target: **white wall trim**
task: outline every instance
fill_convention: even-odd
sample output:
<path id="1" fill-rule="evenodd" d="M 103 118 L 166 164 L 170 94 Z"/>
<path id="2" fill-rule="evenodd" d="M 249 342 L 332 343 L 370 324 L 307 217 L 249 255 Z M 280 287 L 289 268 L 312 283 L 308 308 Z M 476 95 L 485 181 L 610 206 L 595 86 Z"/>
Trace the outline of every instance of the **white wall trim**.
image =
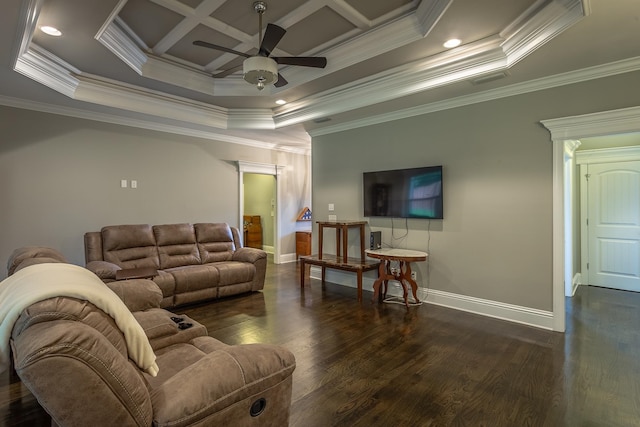
<path id="1" fill-rule="evenodd" d="M 629 146 L 631 147 L 624 147 L 610 148 L 586 150 L 576 152 L 576 160 L 577 164 L 586 164 L 609 163 L 614 162 L 635 161 L 640 160 L 640 147 Z"/>
<path id="2" fill-rule="evenodd" d="M 464 311 L 495 318 L 549 330 L 553 329 L 553 313 L 548 311 L 519 306 L 495 301 L 461 295 L 433 289 L 419 288 L 418 297 L 427 303 Z M 357 288 L 356 274 L 329 269 L 326 269 L 326 281 L 351 288 Z M 369 277 L 363 277 L 363 290 L 368 291 L 372 290 L 375 278 Z M 321 267 L 310 266 L 310 278 L 321 280 Z M 400 291 L 394 286 L 389 286 L 387 296 L 401 296 Z M 364 304 L 368 303 L 369 294 L 364 294 L 363 299 Z M 354 301 L 357 295 L 354 290 Z M 411 310 L 420 308 L 411 308 Z"/>

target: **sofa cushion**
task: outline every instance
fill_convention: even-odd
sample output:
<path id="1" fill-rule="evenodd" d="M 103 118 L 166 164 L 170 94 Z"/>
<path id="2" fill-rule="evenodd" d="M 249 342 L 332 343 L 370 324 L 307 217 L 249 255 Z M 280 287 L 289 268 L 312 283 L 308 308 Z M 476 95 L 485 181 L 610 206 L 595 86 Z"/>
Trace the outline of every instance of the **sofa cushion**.
<path id="1" fill-rule="evenodd" d="M 236 284 L 240 283 L 251 282 L 255 274 L 255 268 L 254 264 L 230 261 L 231 262 L 220 262 L 215 264 L 215 266 L 219 272 L 219 279 L 221 284 L 228 285 Z"/>
<path id="2" fill-rule="evenodd" d="M 236 249 L 231 228 L 227 223 L 199 223 L 194 225 L 200 257 L 203 264 L 231 260 L 234 252 Z"/>
<path id="3" fill-rule="evenodd" d="M 146 310 L 160 307 L 163 297 L 162 292 L 156 283 L 147 279 L 131 279 L 127 280 L 113 281 L 106 284 L 125 304 L 131 312 Z"/>
<path id="4" fill-rule="evenodd" d="M 174 304 L 179 305 L 184 304 L 199 300 L 212 299 L 218 297 L 217 288 L 219 284 L 219 271 L 215 266 L 209 265 L 201 265 L 197 266 L 192 266 L 176 267 L 165 271 L 174 277 L 175 283 L 175 287 Z"/>
<path id="5" fill-rule="evenodd" d="M 104 260 L 118 265 L 123 268 L 154 267 L 159 269 L 159 260 L 155 237 L 151 226 L 147 224 L 140 224 L 136 225 L 128 225 L 106 226 L 101 229 Z"/>
<path id="6" fill-rule="evenodd" d="M 160 264 L 160 268 L 165 269 L 179 266 L 192 265 L 196 265 L 201 263 L 200 256 L 196 242 L 194 227 L 190 224 L 175 224 L 157 225 L 153 226 L 153 230 L 158 248 L 158 252 Z"/>

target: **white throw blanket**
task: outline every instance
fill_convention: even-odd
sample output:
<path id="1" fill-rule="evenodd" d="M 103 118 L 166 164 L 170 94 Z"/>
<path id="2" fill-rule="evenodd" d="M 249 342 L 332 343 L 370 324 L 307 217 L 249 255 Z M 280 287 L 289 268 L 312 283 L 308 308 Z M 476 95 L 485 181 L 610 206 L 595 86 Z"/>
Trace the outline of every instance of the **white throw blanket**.
<path id="1" fill-rule="evenodd" d="M 95 305 L 113 318 L 124 335 L 130 357 L 139 367 L 151 375 L 156 376 L 158 372 L 158 367 L 155 361 L 156 357 L 142 328 L 123 302 L 92 272 L 76 265 L 60 263 L 45 263 L 28 266 L 18 271 L 13 275 L 0 282 L 0 374 L 9 368 L 10 359 L 9 342 L 13 327 L 21 312 L 33 303 L 57 296 L 66 296 L 88 301 Z"/>

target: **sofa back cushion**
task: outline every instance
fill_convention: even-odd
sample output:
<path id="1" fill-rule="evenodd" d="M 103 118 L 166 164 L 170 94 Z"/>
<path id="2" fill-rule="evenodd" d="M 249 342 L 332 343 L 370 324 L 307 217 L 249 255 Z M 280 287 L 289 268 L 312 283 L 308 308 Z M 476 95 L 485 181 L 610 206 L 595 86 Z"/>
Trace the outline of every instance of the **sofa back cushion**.
<path id="1" fill-rule="evenodd" d="M 200 254 L 196 242 L 196 237 L 193 225 L 184 223 L 186 224 L 177 224 L 157 225 L 153 226 L 153 230 L 158 248 L 159 261 L 161 269 L 190 265 L 197 265 L 201 264 Z"/>
<path id="2" fill-rule="evenodd" d="M 207 263 L 231 260 L 236 247 L 231 228 L 227 223 L 199 223 L 194 225 L 199 253 L 202 263 Z"/>
<path id="3" fill-rule="evenodd" d="M 44 262 L 45 263 L 67 262 L 65 258 L 60 252 L 53 248 L 38 246 L 26 246 L 15 249 L 10 256 L 7 263 L 7 271 L 9 276 L 10 276 L 20 269 L 30 265 Z"/>
<path id="4" fill-rule="evenodd" d="M 104 260 L 118 265 L 123 268 L 127 268 L 150 267 L 159 268 L 159 260 L 155 237 L 151 226 L 147 224 L 139 224 L 137 225 L 125 225 L 109 226 L 103 227 L 101 231 Z"/>

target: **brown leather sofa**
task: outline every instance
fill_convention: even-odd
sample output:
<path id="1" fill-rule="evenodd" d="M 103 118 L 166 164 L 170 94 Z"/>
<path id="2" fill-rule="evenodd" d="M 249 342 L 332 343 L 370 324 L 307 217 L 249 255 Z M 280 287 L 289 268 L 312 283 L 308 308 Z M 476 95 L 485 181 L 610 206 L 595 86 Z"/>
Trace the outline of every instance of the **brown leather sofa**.
<path id="1" fill-rule="evenodd" d="M 295 368 L 295 356 L 283 347 L 266 344 L 227 345 L 209 336 L 205 327 L 187 316 L 174 314 L 159 307 L 164 295 L 154 282 L 143 279 L 110 282 L 104 285 L 117 295 L 118 304 L 125 304 L 142 328 L 155 354 L 158 372 L 156 377 L 144 371 L 132 360 L 128 345 L 121 329 L 111 316 L 89 301 L 66 296 L 53 297 L 32 304 L 22 310 L 12 329 L 10 340 L 15 371 L 52 418 L 52 426 L 94 426 L 107 425 L 130 426 L 288 426 L 293 372 Z M 24 279 L 20 274 L 29 274 L 29 280 L 51 276 L 55 266 L 32 264 L 64 262 L 64 258 L 45 248 L 28 248 L 9 259 L 10 278 Z M 87 285 L 102 287 L 100 280 L 95 277 L 95 282 Z M 37 261 L 29 260 L 29 253 L 36 253 Z M 47 287 L 47 280 L 42 280 L 41 287 Z M 39 276 L 32 273 L 39 268 Z"/>
<path id="2" fill-rule="evenodd" d="M 86 267 L 106 282 L 114 281 L 118 270 L 147 267 L 156 268 L 159 274 L 151 279 L 162 289 L 163 297 L 161 307 L 166 308 L 263 289 L 267 262 L 265 252 L 261 249 L 242 247 L 238 229 L 225 223 L 207 223 L 152 225 L 145 224 L 105 226 L 98 232 L 86 232 L 84 238 Z"/>

